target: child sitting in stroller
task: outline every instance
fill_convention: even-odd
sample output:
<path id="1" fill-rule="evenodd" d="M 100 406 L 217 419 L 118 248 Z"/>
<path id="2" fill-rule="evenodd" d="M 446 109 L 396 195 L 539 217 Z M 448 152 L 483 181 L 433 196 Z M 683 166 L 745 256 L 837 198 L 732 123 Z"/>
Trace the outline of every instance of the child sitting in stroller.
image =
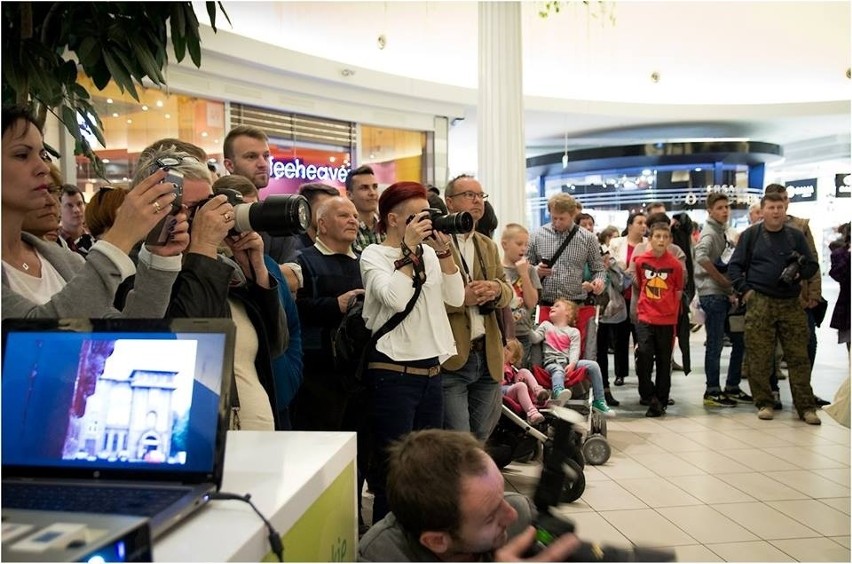
<path id="1" fill-rule="evenodd" d="M 578 309 L 577 304 L 564 298 L 557 298 L 550 310 L 550 318 L 539 325 L 531 334 L 531 342 L 536 343 L 543 342 L 543 362 L 545 370 L 550 374 L 552 383 L 552 398 L 562 400 L 565 395 L 565 376 L 576 369 L 585 368 L 588 379 L 592 385 L 593 395 L 592 408 L 607 417 L 615 417 L 615 412 L 606 405 L 601 371 L 597 362 L 580 358 L 581 342 L 580 330 L 573 326 L 576 322 Z"/>
<path id="2" fill-rule="evenodd" d="M 543 405 L 550 397 L 550 392 L 539 384 L 531 372 L 525 368 L 518 369 L 515 365 L 523 358 L 523 345 L 516 339 L 509 339 L 504 348 L 504 374 L 502 384 L 502 393 L 517 402 L 525 410 L 529 424 L 539 424 L 544 418 L 535 405 Z"/>

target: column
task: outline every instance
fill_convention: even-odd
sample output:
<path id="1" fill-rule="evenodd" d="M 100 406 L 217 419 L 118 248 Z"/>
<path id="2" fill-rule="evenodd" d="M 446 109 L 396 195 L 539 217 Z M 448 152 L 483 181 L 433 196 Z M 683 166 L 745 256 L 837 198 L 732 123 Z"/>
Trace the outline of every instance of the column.
<path id="1" fill-rule="evenodd" d="M 479 76 L 478 89 L 478 176 L 484 191 L 488 192 L 500 224 L 495 235 L 498 238 L 503 226 L 512 222 L 526 224 L 524 116 L 523 98 L 521 2 L 478 2 L 478 51 Z"/>

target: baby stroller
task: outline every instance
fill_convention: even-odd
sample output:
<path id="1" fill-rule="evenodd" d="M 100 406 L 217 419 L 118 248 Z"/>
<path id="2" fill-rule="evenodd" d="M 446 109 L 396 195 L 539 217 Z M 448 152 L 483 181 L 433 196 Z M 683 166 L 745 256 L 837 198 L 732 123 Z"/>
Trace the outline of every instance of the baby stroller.
<path id="1" fill-rule="evenodd" d="M 527 422 L 522 408 L 511 398 L 503 397 L 501 417 L 489 440 L 490 451 L 501 468 L 513 461 L 527 462 L 539 455 L 553 429 L 552 410 L 542 409 L 545 420 L 536 427 Z M 572 398 L 564 405 L 583 416 L 583 423 L 577 425 L 577 464 L 582 469 L 586 463 L 597 465 L 606 463 L 611 455 L 611 447 L 606 439 L 607 431 L 606 420 L 602 415 L 591 408 L 590 387 L 585 379 L 585 369 L 580 369 L 566 376 L 566 388 L 572 389 Z M 581 334 L 581 358 L 594 359 L 596 354 L 597 308 L 591 305 L 579 307 L 577 326 Z M 542 345 L 532 345 L 531 354 L 532 372 L 539 384 L 547 388 L 551 387 L 550 376 L 542 366 Z"/>

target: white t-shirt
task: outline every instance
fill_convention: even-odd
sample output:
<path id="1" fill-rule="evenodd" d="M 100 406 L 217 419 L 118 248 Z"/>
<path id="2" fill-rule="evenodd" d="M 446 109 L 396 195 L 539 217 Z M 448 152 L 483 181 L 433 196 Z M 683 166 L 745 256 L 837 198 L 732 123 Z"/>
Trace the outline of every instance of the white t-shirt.
<path id="1" fill-rule="evenodd" d="M 46 304 L 53 296 L 64 288 L 66 282 L 54 267 L 36 250 L 41 266 L 41 274 L 40 278 L 18 270 L 6 261 L 2 261 L 3 268 L 6 274 L 9 287 L 11 290 L 38 305 Z"/>
<path id="2" fill-rule="evenodd" d="M 427 279 L 413 309 L 400 325 L 379 340 L 377 344 L 378 351 L 397 361 L 412 361 L 438 357 L 441 362 L 457 354 L 453 335 L 444 304 L 459 307 L 464 303 L 464 285 L 460 271 L 450 275 L 442 273 L 439 260 L 431 247 L 423 244 L 423 255 Z M 395 269 L 394 262 L 402 258 L 401 248 L 379 244 L 366 246 L 361 256 L 360 267 L 365 290 L 365 299 L 363 314 L 367 328 L 375 332 L 395 313 L 403 311 L 414 291 L 412 278 Z"/>

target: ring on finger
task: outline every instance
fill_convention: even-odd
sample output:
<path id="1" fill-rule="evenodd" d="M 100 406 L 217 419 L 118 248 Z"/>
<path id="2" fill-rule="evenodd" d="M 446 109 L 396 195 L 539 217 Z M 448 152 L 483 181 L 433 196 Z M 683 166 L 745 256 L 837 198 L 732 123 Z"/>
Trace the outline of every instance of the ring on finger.
<path id="1" fill-rule="evenodd" d="M 158 201 L 156 199 L 152 204 L 154 208 L 155 212 L 153 213 L 158 214 L 162 211 L 162 208 Z"/>
<path id="2" fill-rule="evenodd" d="M 225 222 L 226 221 L 230 221 L 231 217 L 229 212 L 225 212 L 224 215 Z"/>

